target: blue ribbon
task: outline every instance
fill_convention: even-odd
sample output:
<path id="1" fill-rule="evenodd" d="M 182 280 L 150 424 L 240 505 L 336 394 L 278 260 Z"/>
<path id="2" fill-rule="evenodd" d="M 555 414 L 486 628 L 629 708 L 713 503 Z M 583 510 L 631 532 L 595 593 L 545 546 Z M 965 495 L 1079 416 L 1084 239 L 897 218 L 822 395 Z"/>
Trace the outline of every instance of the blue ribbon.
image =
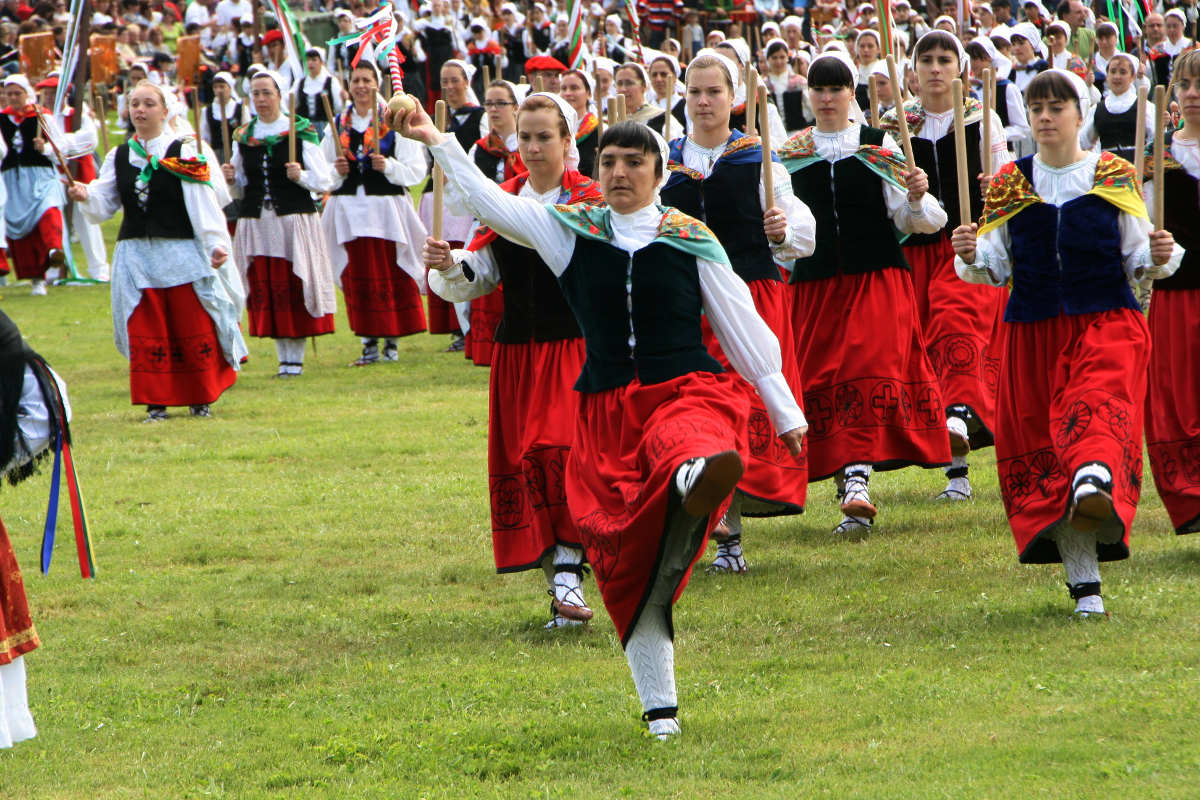
<path id="1" fill-rule="evenodd" d="M 47 514 L 43 537 L 41 557 L 41 567 L 43 574 L 48 574 L 52 556 L 57 523 L 63 446 L 62 432 L 60 430 L 56 437 L 54 462 Z"/>

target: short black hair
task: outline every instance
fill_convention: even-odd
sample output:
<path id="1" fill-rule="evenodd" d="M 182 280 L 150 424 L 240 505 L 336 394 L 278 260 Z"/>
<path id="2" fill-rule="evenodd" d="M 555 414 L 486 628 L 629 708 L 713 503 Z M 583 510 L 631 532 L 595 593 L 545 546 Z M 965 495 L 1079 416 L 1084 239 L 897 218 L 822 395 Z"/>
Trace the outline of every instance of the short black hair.
<path id="1" fill-rule="evenodd" d="M 831 57 L 823 58 L 817 57 L 810 65 L 807 76 L 809 88 L 847 87 L 853 89 L 855 78 L 850 69 L 840 59 Z"/>
<path id="2" fill-rule="evenodd" d="M 610 127 L 605 130 L 597 146 L 597 161 L 607 147 L 617 147 L 639 149 L 643 152 L 654 156 L 657 176 L 661 177 L 665 166 L 662 162 L 662 158 L 658 143 L 654 135 L 646 125 L 630 120 L 625 120 Z"/>

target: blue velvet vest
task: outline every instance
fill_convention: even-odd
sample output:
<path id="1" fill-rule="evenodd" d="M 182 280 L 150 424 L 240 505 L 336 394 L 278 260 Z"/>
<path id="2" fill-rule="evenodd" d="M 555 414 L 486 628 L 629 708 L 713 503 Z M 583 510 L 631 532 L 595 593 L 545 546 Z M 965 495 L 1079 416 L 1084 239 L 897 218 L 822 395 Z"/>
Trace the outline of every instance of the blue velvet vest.
<path id="1" fill-rule="evenodd" d="M 586 362 L 574 388 L 581 392 L 595 393 L 627 385 L 636 378 L 645 384 L 662 383 L 691 372 L 724 372 L 704 346 L 701 328 L 702 300 L 695 256 L 660 242 L 653 242 L 631 255 L 608 242 L 577 237 L 572 259 L 559 279 L 563 293 L 577 320 L 586 341 Z M 628 344 L 632 332 L 636 346 Z"/>
<path id="2" fill-rule="evenodd" d="M 1087 194 L 1057 206 L 1042 202 L 1023 209 L 1007 223 L 1011 240 L 1012 262 L 1012 287 L 1005 315 L 1006 322 L 1028 322 L 1052 318 L 1060 314 L 1077 315 L 1120 308 L 1139 309 L 1123 269 L 1118 209 L 1098 195 Z M 1032 155 L 1017 161 L 1017 166 L 1032 184 Z"/>

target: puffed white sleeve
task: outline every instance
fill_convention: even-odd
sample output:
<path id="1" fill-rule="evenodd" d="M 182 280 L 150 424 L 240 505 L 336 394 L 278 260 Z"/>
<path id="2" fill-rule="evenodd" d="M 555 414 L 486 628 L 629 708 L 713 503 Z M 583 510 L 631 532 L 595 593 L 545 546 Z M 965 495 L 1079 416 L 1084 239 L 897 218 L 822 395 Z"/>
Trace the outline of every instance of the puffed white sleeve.
<path id="1" fill-rule="evenodd" d="M 67 153 L 69 148 L 68 138 L 57 121 L 51 114 L 43 113 L 42 118 L 45 128 L 38 134 L 50 140 L 42 148 L 44 154 L 54 156 L 50 143 L 51 141 L 60 153 Z"/>
<path id="2" fill-rule="evenodd" d="M 1007 282 L 1011 272 L 1010 240 L 1007 225 L 1002 225 L 978 238 L 973 264 L 967 264 L 956 254 L 954 264 L 956 272 L 961 279 L 969 283 L 1002 286 Z"/>
<path id="3" fill-rule="evenodd" d="M 427 165 L 423 147 L 415 141 L 396 135 L 393 150 L 393 155 L 388 160 L 384 175 L 387 180 L 394 185 L 407 187 L 419 184 L 425 177 L 427 173 Z"/>
<path id="4" fill-rule="evenodd" d="M 80 205 L 87 220 L 94 224 L 101 224 L 110 218 L 120 209 L 122 205 L 116 182 L 115 159 L 117 148 L 113 148 L 106 155 L 97 178 L 87 185 L 88 199 Z"/>
<path id="5" fill-rule="evenodd" d="M 1020 141 L 1032 135 L 1025 108 L 1023 95 L 1015 83 L 1010 81 L 1006 88 L 1006 95 L 1009 123 L 1005 128 L 1005 137 L 1008 142 Z"/>
<path id="6" fill-rule="evenodd" d="M 935 233 L 944 227 L 948 219 L 945 211 L 931 192 L 926 192 L 918 203 L 909 203 L 906 191 L 887 181 L 883 181 L 885 201 L 889 216 L 897 229 L 904 233 Z M 897 152 L 901 150 L 900 146 L 890 134 L 885 134 L 883 146 Z"/>
<path id="7" fill-rule="evenodd" d="M 473 252 L 462 249 L 451 250 L 451 257 L 455 265 L 445 271 L 429 270 L 429 288 L 447 302 L 465 302 L 486 295 L 495 289 L 500 283 L 499 272 L 489 245 Z"/>
<path id="8" fill-rule="evenodd" d="M 535 249 L 557 277 L 566 270 L 574 251 L 575 236 L 557 221 L 546 207 L 532 199 L 509 194 L 488 178 L 471 162 L 454 136 L 447 136 L 442 143 L 428 148 L 443 169 L 448 183 L 453 184 L 460 199 L 470 214 L 505 238 L 517 244 Z"/>
<path id="9" fill-rule="evenodd" d="M 1008 148 L 1002 122 L 995 111 L 991 111 L 991 124 L 990 169 L 989 174 L 994 174 L 1005 164 L 1013 160 L 1013 155 Z"/>
<path id="10" fill-rule="evenodd" d="M 51 436 L 50 411 L 40 385 L 32 368 L 26 365 L 23 375 L 21 395 L 18 403 L 17 420 L 20 435 L 17 439 L 13 460 L 2 468 L 5 474 L 15 468 L 28 462 L 51 445 Z M 70 421 L 72 413 L 65 384 L 59 375 L 51 369 L 50 373 L 55 381 L 62 396 L 66 418 Z"/>
<path id="11" fill-rule="evenodd" d="M 247 185 L 247 181 L 244 168 L 242 156 L 239 145 L 235 140 L 231 144 L 231 154 L 228 163 L 234 167 L 235 176 L 232 188 L 242 189 Z"/>
<path id="12" fill-rule="evenodd" d="M 1147 198 L 1148 218 L 1138 217 L 1122 212 L 1119 216 L 1119 225 L 1123 266 L 1129 278 L 1135 281 L 1146 281 L 1167 278 L 1176 272 L 1180 265 L 1185 251 L 1177 241 L 1174 245 L 1171 256 L 1164 265 L 1154 265 L 1150 252 L 1149 235 L 1154 229 L 1150 220 L 1153 216 L 1153 181 L 1148 181 L 1143 188 Z"/>
<path id="13" fill-rule="evenodd" d="M 811 255 L 815 248 L 815 219 L 806 204 L 794 196 L 790 175 L 782 163 L 772 162 L 774 206 L 782 210 L 787 217 L 789 233 L 780 244 L 771 243 L 771 249 L 774 259 L 778 262 L 785 262 Z M 766 211 L 765 192 L 765 184 L 760 182 L 759 193 L 760 206 Z"/>
<path id="14" fill-rule="evenodd" d="M 232 247 L 224 214 L 216 191 L 212 185 L 185 181 L 181 181 L 185 206 L 195 235 L 201 242 L 206 253 L 211 256 L 216 247 L 222 247 L 226 253 L 231 253 Z M 185 143 L 181 156 L 194 158 L 196 154 L 194 147 Z"/>
<path id="15" fill-rule="evenodd" d="M 697 267 L 705 314 L 724 352 L 739 374 L 755 386 L 768 412 L 777 434 L 806 427 L 807 423 L 782 373 L 782 358 L 778 339 L 762 319 L 755 307 L 748 288 L 729 266 L 697 258 Z"/>
<path id="16" fill-rule="evenodd" d="M 336 186 L 335 178 L 336 173 L 328 159 L 326 159 L 319 143 L 303 141 L 300 156 L 302 167 L 299 184 L 310 191 L 316 193 L 321 193 L 333 190 Z"/>
<path id="17" fill-rule="evenodd" d="M 331 124 L 327 126 L 324 136 L 321 138 L 320 145 L 322 153 L 331 167 L 332 179 L 333 182 L 331 188 L 327 191 L 335 191 L 340 188 L 347 177 L 338 173 L 334 165 L 338 156 L 337 149 L 334 138 L 337 134 L 335 125 Z"/>

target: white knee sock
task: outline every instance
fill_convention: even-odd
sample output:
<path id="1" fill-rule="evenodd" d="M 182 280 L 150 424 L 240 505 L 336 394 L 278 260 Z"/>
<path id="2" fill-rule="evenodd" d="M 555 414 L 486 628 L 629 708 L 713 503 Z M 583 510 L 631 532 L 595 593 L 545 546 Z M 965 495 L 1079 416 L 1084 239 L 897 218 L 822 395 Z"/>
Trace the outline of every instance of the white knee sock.
<path id="1" fill-rule="evenodd" d="M 629 639 L 625 649 L 634 682 L 645 712 L 678 706 L 674 670 L 674 653 L 673 642 L 668 632 L 666 608 L 660 605 L 646 605 Z"/>
<path id="2" fill-rule="evenodd" d="M 1066 570 L 1068 584 L 1074 586 L 1079 584 L 1100 582 L 1100 577 L 1096 543 L 1096 534 L 1092 532 L 1086 533 L 1080 532 L 1064 524 L 1055 534 L 1059 552 Z"/>

